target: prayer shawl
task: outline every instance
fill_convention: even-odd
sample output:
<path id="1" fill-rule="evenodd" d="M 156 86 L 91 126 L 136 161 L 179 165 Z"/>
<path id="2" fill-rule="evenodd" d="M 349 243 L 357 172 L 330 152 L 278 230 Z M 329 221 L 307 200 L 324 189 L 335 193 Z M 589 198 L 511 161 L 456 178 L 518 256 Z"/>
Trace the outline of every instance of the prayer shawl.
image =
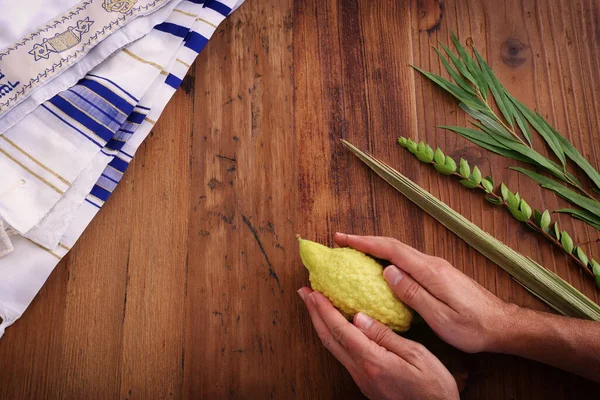
<path id="1" fill-rule="evenodd" d="M 23 314 L 54 268 L 74 244 L 116 187 L 141 143 L 147 136 L 194 61 L 223 19 L 243 2 L 236 0 L 185 0 L 180 2 L 167 19 L 138 41 L 130 44 L 91 71 L 73 87 L 59 93 L 43 103 L 0 137 L 0 232 L 0 252 L 4 243 L 8 243 L 6 253 L 0 260 L 0 335 Z"/>

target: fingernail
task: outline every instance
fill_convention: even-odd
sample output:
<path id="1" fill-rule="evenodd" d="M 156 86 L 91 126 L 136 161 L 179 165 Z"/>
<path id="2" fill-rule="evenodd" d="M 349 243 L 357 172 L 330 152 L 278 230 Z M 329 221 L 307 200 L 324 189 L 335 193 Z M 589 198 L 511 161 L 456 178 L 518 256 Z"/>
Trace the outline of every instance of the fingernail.
<path id="1" fill-rule="evenodd" d="M 300 289 L 297 291 L 302 300 L 305 300 L 305 296 L 302 289 Z"/>
<path id="2" fill-rule="evenodd" d="M 355 320 L 356 324 L 360 329 L 364 330 L 368 330 L 371 326 L 373 323 L 373 319 L 367 315 L 361 312 L 359 313 L 358 313 Z"/>
<path id="3" fill-rule="evenodd" d="M 401 271 L 395 266 L 393 265 L 389 265 L 384 271 L 384 277 L 389 284 L 393 286 L 396 286 L 400 281 L 403 277 L 403 275 Z"/>
<path id="4" fill-rule="evenodd" d="M 309 297 L 313 303 L 314 304 L 316 305 L 317 304 L 316 299 L 315 295 L 314 297 L 314 292 L 310 294 Z"/>

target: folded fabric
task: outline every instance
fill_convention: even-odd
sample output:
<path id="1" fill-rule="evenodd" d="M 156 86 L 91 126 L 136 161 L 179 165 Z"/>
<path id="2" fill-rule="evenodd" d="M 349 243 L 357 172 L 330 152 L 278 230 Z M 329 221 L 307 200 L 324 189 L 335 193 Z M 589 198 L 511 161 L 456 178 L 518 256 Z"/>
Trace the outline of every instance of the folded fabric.
<path id="1" fill-rule="evenodd" d="M 193 25 L 187 31 L 180 45 L 176 46 L 174 54 L 148 86 L 146 91 L 135 104 L 136 113 L 135 122 L 131 120 L 132 112 L 120 126 L 129 131 L 124 135 L 117 130 L 109 140 L 105 140 L 102 149 L 94 154 L 91 162 L 73 182 L 70 189 L 82 190 L 94 176 L 92 186 L 84 200 L 76 209 L 66 207 L 63 215 L 69 216 L 65 231 L 58 246 L 53 250 L 46 249 L 28 238 L 17 236 L 11 238 L 14 250 L 0 260 L 0 316 L 3 320 L 0 326 L 0 338 L 4 332 L 4 329 L 16 321 L 26 309 L 60 260 L 74 244 L 116 187 L 137 149 L 148 134 L 157 120 L 198 54 L 212 35 L 220 22 L 243 1 L 230 0 L 216 1 L 208 1 L 202 6 L 186 12 L 194 19 Z M 138 68 L 122 57 L 122 68 Z M 140 65 L 146 65 L 145 60 L 136 59 Z M 114 102 L 121 104 L 117 98 L 113 97 Z M 81 178 L 85 184 L 76 182 Z M 152 40 L 161 40 L 159 35 Z M 102 73 L 111 72 L 103 69 Z"/>
<path id="2" fill-rule="evenodd" d="M 68 194 L 76 178 L 97 153 L 106 145 L 114 147 L 130 135 L 132 125 L 137 125 L 140 114 L 135 111 L 135 105 L 170 61 L 195 20 L 189 9 L 202 6 L 186 0 L 180 8 L 143 38 L 129 45 L 97 67 L 75 86 L 58 94 L 40 106 L 0 137 L 0 170 L 3 178 L 0 182 L 0 216 L 17 231 L 24 234 L 38 224 L 57 202 Z"/>
<path id="3" fill-rule="evenodd" d="M 23 21 L 13 20 L 1 29 L 10 32 L 0 40 L 5 45 L 8 38 L 13 39 L 0 53 L 0 135 L 37 106 L 57 93 L 73 85 L 89 71 L 116 50 L 147 34 L 155 24 L 162 22 L 182 0 L 88 0 L 75 2 L 71 0 L 52 0 L 48 6 L 49 9 L 60 13 L 52 15 L 50 19 L 41 21 L 41 17 L 48 17 L 49 13 L 45 8 L 46 4 L 37 5 L 44 11 L 34 13 Z M 24 13 L 23 9 L 29 9 L 14 1 L 2 7 L 3 15 L 0 20 L 4 20 Z M 15 41 L 15 32 L 22 33 L 24 25 L 31 31 Z M 34 6 L 41 0 L 33 0 Z M 31 29 L 34 22 L 40 24 Z M 63 11 L 66 5 L 73 6 Z"/>

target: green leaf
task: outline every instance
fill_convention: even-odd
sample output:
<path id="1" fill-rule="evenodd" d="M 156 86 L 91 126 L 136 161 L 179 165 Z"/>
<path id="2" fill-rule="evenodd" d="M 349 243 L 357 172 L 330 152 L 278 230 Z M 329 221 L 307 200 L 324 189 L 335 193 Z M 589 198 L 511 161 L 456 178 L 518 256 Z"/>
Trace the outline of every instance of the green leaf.
<path id="1" fill-rule="evenodd" d="M 528 218 L 526 219 L 530 219 L 532 215 L 532 210 L 530 206 L 528 205 L 524 199 L 521 199 L 519 208 L 522 213 Z"/>
<path id="2" fill-rule="evenodd" d="M 581 154 L 568 140 L 548 124 L 549 129 L 554 135 L 567 157 L 577 164 L 586 174 L 594 183 L 600 189 L 600 174 Z"/>
<path id="3" fill-rule="evenodd" d="M 499 199 L 494 197 L 488 196 L 485 197 L 487 201 L 495 205 L 499 205 L 502 204 L 502 200 Z"/>
<path id="4" fill-rule="evenodd" d="M 526 222 L 528 219 L 526 215 L 522 212 L 516 208 L 510 207 L 509 206 L 509 210 L 514 217 L 519 221 L 522 222 Z"/>
<path id="5" fill-rule="evenodd" d="M 468 163 L 465 159 L 461 158 L 459 164 L 459 171 L 462 176 L 467 179 L 469 179 L 470 175 L 470 168 Z"/>
<path id="6" fill-rule="evenodd" d="M 443 164 L 434 164 L 434 168 L 440 173 L 444 175 L 452 175 L 455 171 L 455 169 L 453 169 Z"/>
<path id="7" fill-rule="evenodd" d="M 492 193 L 494 188 L 492 183 L 487 179 L 482 179 L 481 184 L 483 186 L 487 193 Z"/>
<path id="8" fill-rule="evenodd" d="M 495 75 L 489 66 L 477 51 L 475 48 L 474 53 L 481 67 L 482 72 L 497 104 L 502 114 L 511 127 L 513 126 L 513 116 L 510 112 L 510 109 L 507 105 L 508 100 L 505 94 L 504 87 L 500 84 Z"/>
<path id="9" fill-rule="evenodd" d="M 446 53 L 456 68 L 460 73 L 465 78 L 477 87 L 478 85 L 477 81 L 469 71 L 464 62 L 445 45 L 441 42 L 439 42 L 440 45 Z"/>
<path id="10" fill-rule="evenodd" d="M 398 140 L 398 144 L 402 146 L 402 147 L 406 147 L 407 145 L 407 139 L 404 137 L 399 137 Z"/>
<path id="11" fill-rule="evenodd" d="M 452 32 L 452 40 L 457 51 L 461 58 L 464 62 L 471 75 L 473 76 L 477 83 L 479 90 L 485 99 L 487 99 L 488 95 L 487 83 L 485 81 L 480 68 L 471 56 L 467 52 L 460 42 L 456 36 Z"/>
<path id="12" fill-rule="evenodd" d="M 428 78 L 460 101 L 470 105 L 476 108 L 485 108 L 484 104 L 477 98 L 470 93 L 466 91 L 462 88 L 438 75 L 425 71 L 416 66 L 412 65 L 412 67 Z"/>
<path id="13" fill-rule="evenodd" d="M 593 259 L 590 262 L 592 267 L 592 271 L 594 275 L 596 282 L 597 286 L 600 287 L 600 264 Z"/>
<path id="14" fill-rule="evenodd" d="M 543 138 L 553 152 L 559 159 L 564 167 L 566 163 L 565 154 L 562 147 L 557 138 L 556 138 L 549 125 L 542 117 L 532 111 L 523 104 L 510 95 L 510 100 L 515 106 L 524 116 L 527 120 Z"/>
<path id="15" fill-rule="evenodd" d="M 466 92 L 473 96 L 474 100 L 477 98 L 475 92 L 472 88 L 461 76 L 454 68 L 452 68 L 446 59 L 438 49 L 434 47 L 434 48 L 446 70 L 454 81 Z"/>
<path id="16" fill-rule="evenodd" d="M 508 193 L 508 197 L 506 200 L 510 208 L 518 209 L 519 205 L 519 201 L 513 193 L 509 191 Z"/>
<path id="17" fill-rule="evenodd" d="M 554 225 L 554 236 L 557 241 L 560 241 L 561 237 L 560 229 L 559 228 L 558 221 L 556 221 Z"/>
<path id="18" fill-rule="evenodd" d="M 448 156 L 446 156 L 445 163 L 446 166 L 454 172 L 455 172 L 457 167 L 456 163 L 452 157 Z"/>
<path id="19" fill-rule="evenodd" d="M 597 217 L 600 217 L 600 202 L 583 196 L 549 178 L 526 169 L 518 167 L 512 167 L 510 168 L 521 173 L 529 177 L 539 183 L 544 188 L 551 190 L 561 197 L 574 204 L 592 213 Z"/>
<path id="20" fill-rule="evenodd" d="M 501 188 L 501 193 L 504 200 L 508 200 L 508 198 L 510 191 L 504 183 L 501 183 L 500 190 Z"/>
<path id="21" fill-rule="evenodd" d="M 480 184 L 482 180 L 482 176 L 481 172 L 477 166 L 474 166 L 472 173 L 472 177 L 473 181 L 474 182 L 479 185 Z"/>
<path id="22" fill-rule="evenodd" d="M 434 157 L 434 153 L 430 146 L 429 145 L 425 145 L 423 149 L 419 150 L 420 147 L 421 149 L 421 144 L 423 144 L 423 142 L 420 143 L 417 153 L 415 154 L 417 158 L 421 161 L 426 163 L 430 163 L 432 162 Z"/>
<path id="23" fill-rule="evenodd" d="M 475 182 L 465 179 L 459 181 L 462 185 L 468 188 L 474 188 L 478 187 L 478 183 L 477 185 Z"/>
<path id="24" fill-rule="evenodd" d="M 545 210 L 541 217 L 540 222 L 540 224 L 539 224 L 542 229 L 545 229 L 549 227 L 551 222 L 551 216 L 548 210 Z"/>
<path id="25" fill-rule="evenodd" d="M 515 141 L 515 140 L 509 131 L 498 122 L 494 117 L 489 115 L 485 113 L 472 108 L 462 102 L 460 105 L 459 103 L 460 108 L 473 118 L 479 121 L 487 128 L 496 134 L 502 135 L 511 140 Z"/>
<path id="26" fill-rule="evenodd" d="M 598 230 L 600 230 L 600 217 L 597 216 L 590 212 L 585 210 L 575 209 L 569 209 L 565 208 L 561 209 L 555 210 L 555 212 L 568 214 L 575 218 L 580 220 L 593 227 Z"/>
<path id="27" fill-rule="evenodd" d="M 542 214 L 536 209 L 534 209 L 533 212 L 533 217 L 534 221 L 537 226 L 541 226 L 541 222 Z"/>
<path id="28" fill-rule="evenodd" d="M 583 264 L 587 266 L 589 262 L 589 260 L 587 256 L 581 247 L 577 246 L 575 250 L 575 253 L 578 258 Z"/>
<path id="29" fill-rule="evenodd" d="M 570 254 L 573 250 L 573 241 L 572 239 L 566 231 L 562 231 L 561 235 L 561 239 L 560 241 L 562 245 L 566 252 Z"/>
<path id="30" fill-rule="evenodd" d="M 438 164 L 444 164 L 445 162 L 445 156 L 442 150 L 438 147 L 435 152 L 434 155 L 434 161 Z"/>
<path id="31" fill-rule="evenodd" d="M 453 126 L 438 126 L 438 128 L 449 130 L 460 135 L 475 144 L 483 148 L 508 158 L 518 161 L 533 163 L 529 158 L 525 157 L 518 153 L 510 150 L 506 148 L 490 137 L 487 133 L 473 129 Z"/>
<path id="32" fill-rule="evenodd" d="M 530 130 L 529 125 L 521 111 L 518 108 L 514 107 L 513 112 L 516 122 L 523 136 L 528 142 L 530 147 L 532 147 L 532 135 Z M 512 98 L 508 92 L 505 92 L 508 97 L 512 100 Z M 514 103 L 510 100 L 509 104 L 513 105 Z"/>

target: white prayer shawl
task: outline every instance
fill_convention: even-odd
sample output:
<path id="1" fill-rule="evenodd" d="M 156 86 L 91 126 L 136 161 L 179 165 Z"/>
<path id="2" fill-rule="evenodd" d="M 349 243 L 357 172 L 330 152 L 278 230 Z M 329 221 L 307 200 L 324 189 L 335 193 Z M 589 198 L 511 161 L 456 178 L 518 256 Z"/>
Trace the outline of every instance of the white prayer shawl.
<path id="1" fill-rule="evenodd" d="M 170 18 L 177 14 L 188 15 L 194 20 L 188 26 L 186 36 L 178 45 L 171 48 L 169 59 L 161 65 L 155 61 L 165 61 L 155 50 L 160 48 L 166 51 L 162 43 L 172 43 L 171 39 L 155 32 L 167 33 L 178 38 L 183 32 L 173 25 L 158 27 L 140 41 L 146 40 L 146 44 L 135 43 L 127 47 L 126 51 L 118 55 L 119 64 L 111 64 L 112 58 L 93 71 L 91 81 L 98 82 L 113 74 L 115 68 L 121 71 L 129 67 L 143 72 L 144 79 L 152 79 L 143 93 L 135 92 L 139 96 L 134 109 L 120 126 L 132 133 L 121 135 L 122 141 L 114 141 L 120 134 L 116 130 L 113 138 L 105 141 L 102 149 L 90 156 L 87 163 L 50 210 L 32 230 L 26 233 L 32 237 L 11 236 L 13 251 L 0 259 L 0 317 L 4 320 L 0 326 L 0 338 L 6 328 L 19 318 L 41 288 L 53 269 L 75 243 L 117 185 L 139 146 L 148 134 L 197 56 L 222 20 L 243 1 L 229 0 L 208 0 L 203 6 L 186 1 L 180 4 L 181 12 L 174 12 Z M 153 75 L 147 72 L 147 65 L 160 65 L 160 72 Z M 33 241 L 47 244 L 56 243 L 57 233 L 62 233 L 57 245 L 49 249 Z M 116 85 L 107 85 L 113 90 L 126 98 L 124 91 L 118 92 Z M 83 192 L 87 193 L 82 202 L 78 200 Z M 18 223 L 28 219 L 16 217 Z M 124 85 L 137 86 L 128 82 L 120 82 Z M 69 116 L 63 116 L 67 122 L 72 122 Z M 44 193 L 48 193 L 47 188 L 40 187 Z M 41 123 L 50 124 L 45 118 Z M 20 188 L 27 186 L 17 182 Z M 73 159 L 79 160 L 80 154 Z M 132 58 L 137 64 L 131 62 Z"/>
<path id="2" fill-rule="evenodd" d="M 22 5 L 15 4 L 15 0 L 9 0 L 13 3 L 4 5 L 0 21 L 7 22 L 0 29 L 8 32 L 0 41 L 0 135 L 39 105 L 61 91 L 71 87 L 89 71 L 118 49 L 147 34 L 153 26 L 163 21 L 182 0 L 56 0 L 50 1 L 28 0 Z M 26 10 L 32 10 L 31 6 L 39 8 L 39 12 L 28 15 Z M 16 20 L 12 18 L 25 16 L 24 20 Z M 2 4 L 8 0 L 0 0 Z"/>

